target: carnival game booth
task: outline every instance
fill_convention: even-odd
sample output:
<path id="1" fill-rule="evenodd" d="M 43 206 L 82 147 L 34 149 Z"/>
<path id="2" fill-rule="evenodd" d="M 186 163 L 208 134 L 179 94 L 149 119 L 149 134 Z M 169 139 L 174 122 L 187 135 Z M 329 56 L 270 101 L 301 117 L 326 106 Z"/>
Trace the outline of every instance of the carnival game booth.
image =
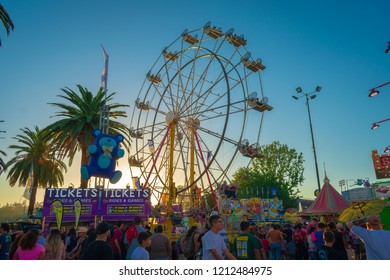
<path id="1" fill-rule="evenodd" d="M 244 198 L 235 198 L 219 197 L 219 207 L 221 216 L 224 220 L 225 226 L 231 238 L 240 233 L 240 223 L 243 221 L 248 221 L 255 224 L 268 223 L 280 223 L 284 221 L 283 201 L 277 197 L 271 198 L 262 198 L 258 197 Z"/>
<path id="2" fill-rule="evenodd" d="M 139 217 L 146 222 L 151 212 L 150 193 L 150 189 L 96 189 L 50 188 L 45 191 L 43 210 L 43 222 L 45 234 L 49 232 L 51 228 L 65 229 L 67 227 L 73 227 L 77 229 L 80 224 L 89 228 L 96 227 L 97 223 L 103 221 L 110 222 L 121 221 L 132 221 L 135 217 Z"/>

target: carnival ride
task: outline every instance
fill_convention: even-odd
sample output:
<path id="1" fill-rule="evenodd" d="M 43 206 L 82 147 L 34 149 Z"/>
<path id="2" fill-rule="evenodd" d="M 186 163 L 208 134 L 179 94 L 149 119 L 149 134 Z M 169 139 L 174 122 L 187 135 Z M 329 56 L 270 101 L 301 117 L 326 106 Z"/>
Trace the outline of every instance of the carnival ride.
<path id="1" fill-rule="evenodd" d="M 146 76 L 137 98 L 131 120 L 133 142 L 132 149 L 129 153 L 130 174 L 144 186 L 152 190 L 152 202 L 160 215 L 170 219 L 179 213 L 174 212 L 180 208 L 181 214 L 210 213 L 212 209 L 206 199 L 200 199 L 201 196 L 211 196 L 218 208 L 216 188 L 224 180 L 230 182 L 228 171 L 234 166 L 235 159 L 241 154 L 249 160 L 262 157 L 258 152 L 260 136 L 265 112 L 273 110 L 263 92 L 261 73 L 265 68 L 260 59 L 254 60 L 246 47 L 247 41 L 243 35 L 235 35 L 233 28 L 224 33 L 221 28 L 212 27 L 209 22 L 201 28 L 190 31 L 186 30 L 163 50 Z M 252 146 L 246 138 L 254 140 Z M 262 97 L 260 102 L 256 96 Z"/>

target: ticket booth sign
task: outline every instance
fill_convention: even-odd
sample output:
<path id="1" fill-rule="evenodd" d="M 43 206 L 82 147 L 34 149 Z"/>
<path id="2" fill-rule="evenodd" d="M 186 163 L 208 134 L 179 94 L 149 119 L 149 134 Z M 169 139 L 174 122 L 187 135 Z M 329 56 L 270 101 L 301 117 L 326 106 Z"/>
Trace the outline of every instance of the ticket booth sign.
<path id="1" fill-rule="evenodd" d="M 381 155 L 378 154 L 377 150 L 373 150 L 372 153 L 372 158 L 377 179 L 390 178 L 390 155 L 387 154 Z"/>

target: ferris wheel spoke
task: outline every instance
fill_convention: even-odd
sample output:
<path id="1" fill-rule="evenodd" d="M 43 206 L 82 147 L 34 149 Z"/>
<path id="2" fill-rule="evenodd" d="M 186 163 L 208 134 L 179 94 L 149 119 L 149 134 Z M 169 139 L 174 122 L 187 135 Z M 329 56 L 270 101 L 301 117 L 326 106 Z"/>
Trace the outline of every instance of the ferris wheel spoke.
<path id="1" fill-rule="evenodd" d="M 224 77 L 228 76 L 234 69 L 235 71 L 235 67 L 231 67 L 233 68 L 228 71 L 229 72 L 221 73 L 217 79 L 217 81 L 211 85 L 208 89 L 203 92 L 205 93 L 199 94 L 199 100 L 202 98 L 207 97 L 208 94 L 212 92 L 212 91 L 219 83 L 220 82 L 224 80 Z M 226 92 L 215 100 L 214 101 L 209 107 L 214 105 L 215 103 L 219 101 L 228 93 Z M 189 103 L 189 108 L 190 108 L 195 105 L 195 103 L 191 103 L 190 105 Z M 197 109 L 200 110 L 200 107 Z M 223 74 L 224 76 L 221 75 Z"/>
<path id="2" fill-rule="evenodd" d="M 211 160 L 210 164 L 213 163 L 217 165 L 217 166 L 220 170 L 224 170 L 216 157 L 214 157 L 212 161 Z M 206 147 L 209 152 L 210 150 L 211 149 L 207 146 L 206 141 L 204 141 L 202 136 L 199 134 L 198 133 L 199 140 L 204 146 L 205 147 Z"/>
<path id="3" fill-rule="evenodd" d="M 168 85 L 164 88 L 168 89 L 169 95 L 171 96 L 170 100 L 171 102 L 172 110 L 175 111 L 175 104 L 172 91 L 170 80 L 169 74 L 169 70 L 167 66 L 167 63 L 165 63 L 166 76 L 168 81 Z M 165 93 L 167 90 L 164 91 L 164 92 Z"/>
<path id="4" fill-rule="evenodd" d="M 198 107 L 198 110 L 203 109 L 204 111 L 215 110 L 216 108 L 211 109 L 212 105 L 213 106 L 223 98 L 228 92 L 229 91 L 227 91 L 220 95 L 221 96 L 217 99 L 213 101 L 215 102 L 208 104 L 208 105 L 205 109 L 200 107 Z M 230 92 L 238 86 L 242 84 L 242 82 L 247 78 L 245 77 L 240 78 L 239 80 L 235 80 L 236 82 L 236 83 L 231 85 L 229 89 Z M 246 101 L 245 98 L 242 100 L 240 100 L 231 104 L 231 105 L 241 103 Z M 222 107 L 217 107 L 218 109 Z M 237 73 L 239 76 L 238 72 Z M 230 72 L 229 73 L 230 75 Z"/>

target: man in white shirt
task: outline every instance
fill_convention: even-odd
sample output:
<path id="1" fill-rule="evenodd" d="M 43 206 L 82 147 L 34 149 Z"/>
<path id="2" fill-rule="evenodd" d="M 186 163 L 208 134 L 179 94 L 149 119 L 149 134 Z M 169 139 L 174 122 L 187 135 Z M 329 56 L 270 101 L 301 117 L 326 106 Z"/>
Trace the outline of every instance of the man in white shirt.
<path id="1" fill-rule="evenodd" d="M 230 252 L 227 248 L 223 237 L 219 233 L 224 227 L 221 217 L 218 215 L 214 215 L 210 217 L 209 221 L 211 228 L 204 236 L 202 240 L 203 253 L 202 260 L 224 260 L 226 255 L 226 259 L 234 260 L 236 259 Z"/>

